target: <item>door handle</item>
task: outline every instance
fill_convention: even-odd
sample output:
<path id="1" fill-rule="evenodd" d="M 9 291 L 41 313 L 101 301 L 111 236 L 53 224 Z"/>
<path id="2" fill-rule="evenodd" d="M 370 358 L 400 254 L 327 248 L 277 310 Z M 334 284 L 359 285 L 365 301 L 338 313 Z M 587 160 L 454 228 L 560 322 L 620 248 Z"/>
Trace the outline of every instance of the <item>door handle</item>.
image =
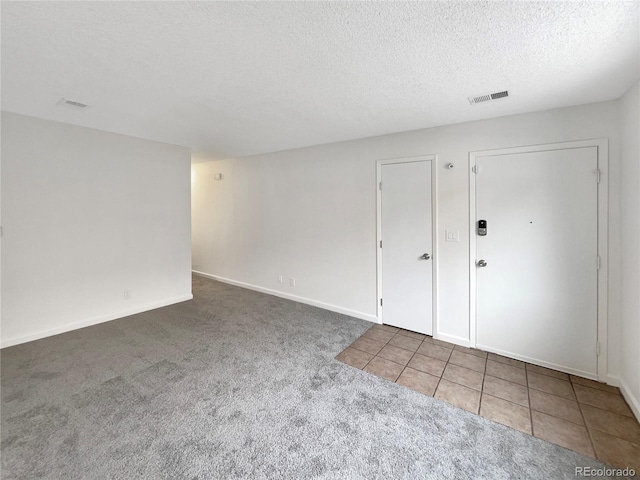
<path id="1" fill-rule="evenodd" d="M 480 260 L 475 264 L 479 267 L 485 267 L 487 266 L 487 262 L 483 259 Z"/>
<path id="2" fill-rule="evenodd" d="M 429 260 L 431 258 L 429 254 L 428 253 L 424 253 L 420 258 L 424 260 Z"/>

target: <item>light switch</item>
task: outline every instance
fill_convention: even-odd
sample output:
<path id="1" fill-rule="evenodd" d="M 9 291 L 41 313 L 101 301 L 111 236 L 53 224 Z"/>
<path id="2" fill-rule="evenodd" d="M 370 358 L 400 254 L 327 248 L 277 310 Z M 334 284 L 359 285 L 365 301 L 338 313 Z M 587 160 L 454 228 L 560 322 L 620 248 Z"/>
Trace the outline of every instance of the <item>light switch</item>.
<path id="1" fill-rule="evenodd" d="M 447 242 L 459 242 L 459 231 L 452 231 L 446 230 L 445 233 L 445 237 Z"/>

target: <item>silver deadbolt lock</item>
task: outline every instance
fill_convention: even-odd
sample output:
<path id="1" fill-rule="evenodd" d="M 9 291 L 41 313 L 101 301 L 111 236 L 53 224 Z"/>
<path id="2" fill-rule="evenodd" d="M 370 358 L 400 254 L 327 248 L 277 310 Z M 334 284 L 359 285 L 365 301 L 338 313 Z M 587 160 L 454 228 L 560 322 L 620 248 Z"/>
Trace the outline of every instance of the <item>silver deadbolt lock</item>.
<path id="1" fill-rule="evenodd" d="M 478 267 L 485 267 L 487 266 L 487 262 L 483 259 L 482 259 L 478 261 L 477 264 Z"/>
<path id="2" fill-rule="evenodd" d="M 425 260 L 429 260 L 431 258 L 429 254 L 427 253 L 425 253 L 420 257 Z"/>

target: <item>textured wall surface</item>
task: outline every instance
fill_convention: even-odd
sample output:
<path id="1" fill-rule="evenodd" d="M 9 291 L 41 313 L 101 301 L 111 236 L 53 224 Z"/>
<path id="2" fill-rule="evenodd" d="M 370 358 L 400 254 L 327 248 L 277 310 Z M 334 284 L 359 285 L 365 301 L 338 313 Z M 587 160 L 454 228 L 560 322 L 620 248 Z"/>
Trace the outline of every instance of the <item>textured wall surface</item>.
<path id="1" fill-rule="evenodd" d="M 640 416 L 640 297 L 639 293 L 640 289 L 640 140 L 640 83 L 636 83 L 620 100 L 621 108 L 622 141 L 621 158 L 621 239 L 622 308 L 621 312 L 622 322 L 623 354 L 622 352 L 623 368 L 620 376 L 635 399 L 629 401 L 634 407 L 636 415 Z"/>
<path id="2" fill-rule="evenodd" d="M 107 320 L 191 297 L 189 173 L 190 151 L 184 148 L 2 112 L 2 346 L 18 343 Z"/>

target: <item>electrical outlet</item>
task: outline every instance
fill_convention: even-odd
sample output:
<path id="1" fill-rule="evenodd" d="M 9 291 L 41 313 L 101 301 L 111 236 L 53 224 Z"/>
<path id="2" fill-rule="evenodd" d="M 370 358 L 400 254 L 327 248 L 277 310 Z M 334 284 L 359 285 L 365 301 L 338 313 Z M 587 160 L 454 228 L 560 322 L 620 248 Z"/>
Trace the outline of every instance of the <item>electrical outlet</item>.
<path id="1" fill-rule="evenodd" d="M 281 274 L 278 278 L 278 281 L 281 285 L 283 282 L 283 277 Z"/>
<path id="2" fill-rule="evenodd" d="M 125 290 L 124 293 L 124 299 L 127 300 L 131 298 L 131 291 L 129 290 Z"/>
<path id="3" fill-rule="evenodd" d="M 296 279 L 294 278 L 290 278 L 290 286 L 295 287 L 296 285 Z"/>

